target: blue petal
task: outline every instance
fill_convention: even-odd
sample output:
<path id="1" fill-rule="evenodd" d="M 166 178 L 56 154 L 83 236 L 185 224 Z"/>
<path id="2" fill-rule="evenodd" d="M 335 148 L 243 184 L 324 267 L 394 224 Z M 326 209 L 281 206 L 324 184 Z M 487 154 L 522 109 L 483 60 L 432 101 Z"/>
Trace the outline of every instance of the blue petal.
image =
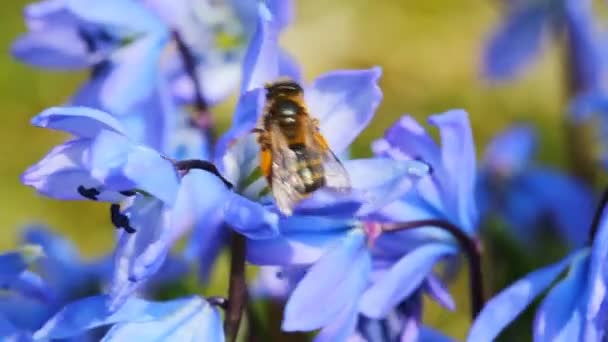
<path id="1" fill-rule="evenodd" d="M 246 135 L 251 134 L 251 130 L 255 127 L 258 120 L 262 112 L 264 104 L 264 89 L 256 89 L 242 94 L 238 101 L 234 114 L 232 127 L 225 133 L 221 136 L 216 145 L 215 154 L 217 164 L 223 164 L 222 160 L 230 147 L 241 137 Z"/>
<path id="2" fill-rule="evenodd" d="M 335 317 L 331 323 L 323 327 L 315 337 L 313 342 L 347 342 L 354 333 L 356 328 L 359 316 L 358 311 L 354 308 L 355 304 L 354 302 Z"/>
<path id="3" fill-rule="evenodd" d="M 516 125 L 502 132 L 493 139 L 487 146 L 484 156 L 483 167 L 502 176 L 507 176 L 516 174 L 529 166 L 532 160 L 533 154 L 535 152 L 537 139 L 534 129 L 530 126 L 524 125 Z"/>
<path id="4" fill-rule="evenodd" d="M 603 44 L 597 36 L 597 30 L 593 7 L 591 1 L 569 0 L 565 0 L 565 14 L 567 27 L 568 41 L 567 39 L 570 61 L 570 72 L 576 82 L 575 86 L 577 92 L 582 92 L 595 89 L 601 85 L 603 67 L 602 58 L 602 51 L 601 47 Z"/>
<path id="5" fill-rule="evenodd" d="M 21 272 L 16 278 L 6 282 L 0 279 L 0 287 L 4 290 L 8 290 L 16 292 L 27 298 L 34 299 L 43 302 L 49 302 L 55 298 L 55 294 L 50 286 L 38 275 L 28 270 Z"/>
<path id="6" fill-rule="evenodd" d="M 14 252 L 11 252 L 0 254 L 0 279 L 3 281 L 14 279 L 27 269 L 31 261 L 27 254 L 22 251 L 18 251 Z M 37 254 L 42 255 L 41 252 Z"/>
<path id="7" fill-rule="evenodd" d="M 369 275 L 371 271 L 371 258 L 365 247 L 365 236 L 361 230 L 354 230 L 343 240 L 338 242 L 325 253 L 310 269 L 294 290 L 286 305 L 282 329 L 286 331 L 307 331 L 317 329 L 331 323 L 333 319 L 357 300 L 367 284 Z"/>
<path id="8" fill-rule="evenodd" d="M 160 57 L 168 38 L 163 35 L 158 36 L 152 35 L 137 40 L 137 41 L 124 47 L 113 55 L 111 60 L 113 65 L 101 89 L 100 98 L 103 105 L 111 112 L 119 114 L 124 113 L 139 102 L 148 98 L 153 92 L 159 81 L 158 71 L 160 67 Z"/>
<path id="9" fill-rule="evenodd" d="M 114 326 L 104 337 L 101 341 L 134 341 L 138 340 L 145 341 L 204 341 L 217 342 L 224 341 L 221 316 L 217 308 L 212 307 L 201 299 L 197 297 L 193 297 L 190 301 L 177 311 L 158 320 L 142 322 L 128 323 L 120 323 Z"/>
<path id="10" fill-rule="evenodd" d="M 49 197 L 65 200 L 90 200 L 77 191 L 80 186 L 97 189 L 100 193 L 96 198 L 101 201 L 120 202 L 125 197 L 116 191 L 109 191 L 103 188 L 102 183 L 92 177 L 88 169 L 87 162 L 87 157 L 90 151 L 91 139 L 77 139 L 65 143 L 54 148 L 40 161 L 27 169 L 21 177 L 22 183 L 35 189 L 39 193 Z"/>
<path id="11" fill-rule="evenodd" d="M 263 87 L 266 82 L 273 81 L 279 76 L 278 71 L 279 57 L 278 38 L 280 29 L 279 27 L 280 23 L 277 19 L 277 13 L 270 12 L 277 7 L 269 8 L 261 1 L 258 8 L 258 22 L 256 30 L 250 41 L 243 63 L 241 90 L 241 94 L 254 89 Z"/>
<path id="12" fill-rule="evenodd" d="M 198 273 L 199 279 L 203 282 L 209 279 L 215 262 L 228 241 L 229 234 L 229 230 L 225 229 L 221 212 L 218 215 L 202 221 L 195 226 L 186 246 L 183 252 L 184 258 L 190 262 L 198 261 Z"/>
<path id="13" fill-rule="evenodd" d="M 592 115 L 600 113 L 608 113 L 608 94 L 604 91 L 600 89 L 594 89 L 580 94 L 571 99 L 569 110 L 575 120 L 578 121 L 589 119 Z"/>
<path id="14" fill-rule="evenodd" d="M 279 74 L 282 76 L 286 76 L 291 79 L 299 83 L 302 83 L 302 78 L 301 69 L 295 58 L 294 58 L 286 52 L 280 49 L 278 57 L 279 59 Z"/>
<path id="15" fill-rule="evenodd" d="M 582 326 L 583 315 L 579 307 L 581 295 L 584 293 L 587 277 L 588 265 L 588 259 L 585 254 L 572 263 L 571 268 L 567 276 L 554 287 L 545 298 L 537 311 L 534 324 L 534 341 L 542 342 L 545 341 L 574 341 L 579 340 Z"/>
<path id="16" fill-rule="evenodd" d="M 532 61 L 540 52 L 545 34 L 549 23 L 549 15 L 548 10 L 544 4 L 540 3 L 527 6 L 519 6 L 508 14 L 507 18 L 493 35 L 487 45 L 483 58 L 483 70 L 484 76 L 494 80 L 502 80 L 511 78 L 516 76 L 522 71 L 521 69 Z"/>
<path id="17" fill-rule="evenodd" d="M 365 292 L 361 298 L 359 310 L 365 315 L 369 317 L 378 319 L 386 317 L 390 310 L 394 308 L 416 290 L 420 287 L 422 283 L 430 273 L 437 262 L 443 257 L 457 253 L 456 247 L 444 244 L 428 244 L 420 247 L 407 254 L 392 267 L 385 275 L 378 278 L 372 286 Z"/>
<path id="18" fill-rule="evenodd" d="M 523 278 L 514 283 L 487 302 L 475 321 L 471 329 L 467 338 L 468 342 L 483 341 L 490 341 L 496 338 L 503 329 L 508 325 L 539 295 L 555 280 L 570 263 L 572 259 L 576 254 L 567 257 L 561 261 L 530 273 Z"/>
<path id="19" fill-rule="evenodd" d="M 605 323 L 608 316 L 608 303 L 607 299 L 608 289 L 608 276 L 605 271 L 608 263 L 608 217 L 604 214 L 600 222 L 591 250 L 589 270 L 587 284 L 588 302 L 584 316 L 586 323 L 585 332 L 585 336 L 599 341 L 605 335 L 606 327 Z"/>
<path id="20" fill-rule="evenodd" d="M 143 322 L 159 320 L 170 315 L 178 314 L 183 308 L 188 307 L 191 303 L 200 301 L 200 298 L 196 297 L 184 298 L 166 302 L 150 302 L 136 298 L 129 299 L 118 311 L 111 313 L 106 309 L 107 296 L 100 295 L 82 299 L 67 305 L 48 321 L 34 335 L 34 339 L 56 339 L 77 336 L 87 330 L 106 325 L 127 322 Z"/>
<path id="21" fill-rule="evenodd" d="M 163 219 L 164 212 L 162 202 L 154 198 L 136 195 L 131 205 L 124 213 L 129 219 L 129 224 L 137 231 L 133 233 L 121 232 L 114 256 L 114 272 L 108 305 L 110 311 L 115 311 L 147 280 L 162 266 L 168 248 L 162 248 L 155 244 L 158 240 L 166 224 Z M 151 248 L 166 253 L 156 256 L 155 260 L 150 260 Z"/>
<path id="22" fill-rule="evenodd" d="M 281 235 L 273 239 L 249 240 L 247 246 L 247 258 L 248 262 L 258 265 L 278 265 L 282 266 L 303 265 L 309 265 L 317 261 L 323 254 L 328 247 L 335 243 L 344 239 L 346 231 L 334 231 L 313 234 L 307 233 L 300 233 Z"/>
<path id="23" fill-rule="evenodd" d="M 425 292 L 434 300 L 443 307 L 451 311 L 453 311 L 457 308 L 454 300 L 449 292 L 449 290 L 443 282 L 436 275 L 430 274 L 426 279 L 424 286 Z"/>
<path id="24" fill-rule="evenodd" d="M 467 113 L 463 110 L 452 110 L 442 114 L 430 116 L 429 122 L 439 128 L 442 148 L 441 153 L 442 162 L 448 176 L 444 183 L 447 205 L 453 204 L 451 216 L 455 218 L 462 228 L 471 235 L 476 228 L 478 216 L 474 194 L 476 179 L 476 159 L 474 142 Z"/>
<path id="25" fill-rule="evenodd" d="M 10 341 L 27 342 L 32 340 L 30 336 L 25 331 L 21 331 L 3 315 L 0 313 L 0 338 L 6 341 Z"/>
<path id="26" fill-rule="evenodd" d="M 333 152 L 339 155 L 348 147 L 370 122 L 382 98 L 382 93 L 378 85 L 378 81 L 381 75 L 381 69 L 377 67 L 366 70 L 344 70 L 328 73 L 317 78 L 305 91 L 305 97 L 312 116 L 320 120 L 320 129 L 322 134 L 326 139 Z"/>
<path id="27" fill-rule="evenodd" d="M 362 191 L 366 202 L 363 207 L 359 210 L 359 214 L 364 215 L 372 212 L 402 197 L 412 189 L 418 179 L 430 174 L 430 167 L 425 163 L 414 160 L 396 160 L 385 158 L 371 158 L 369 159 L 348 160 L 343 163 L 347 171 L 351 181 L 353 189 Z"/>
<path id="28" fill-rule="evenodd" d="M 70 70 L 86 68 L 92 65 L 96 60 L 95 56 L 89 52 L 85 43 L 75 29 L 70 27 L 46 27 L 45 29 L 27 33 L 16 40 L 11 47 L 11 53 L 13 57 L 25 63 L 43 68 L 51 69 Z"/>
<path id="29" fill-rule="evenodd" d="M 239 233 L 251 239 L 266 239 L 274 237 L 278 234 L 278 226 L 279 216 L 275 213 L 268 210 L 261 204 L 250 200 L 237 194 L 230 192 L 225 204 L 224 211 L 225 222 L 233 229 Z"/>
<path id="30" fill-rule="evenodd" d="M 64 131 L 83 138 L 92 138 L 96 136 L 103 130 L 109 130 L 121 134 L 125 134 L 119 121 L 108 113 L 96 109 L 83 107 L 54 107 L 45 110 L 36 116 L 31 120 L 31 124 L 39 127 L 57 130 Z"/>
<path id="31" fill-rule="evenodd" d="M 127 29 L 138 33 L 151 32 L 158 32 L 163 30 L 164 26 L 155 14 L 150 11 L 140 2 L 131 0 L 108 0 L 101 2 L 94 0 L 69 0 L 67 6 L 69 10 L 84 20 L 90 22 L 118 29 Z"/>
<path id="32" fill-rule="evenodd" d="M 135 145 L 125 137 L 110 131 L 102 131 L 92 143 L 91 154 L 91 174 L 109 188 L 119 191 L 139 189 L 155 196 L 171 206 L 174 202 L 178 191 L 178 181 L 176 171 L 172 163 L 156 151 L 141 145 Z"/>

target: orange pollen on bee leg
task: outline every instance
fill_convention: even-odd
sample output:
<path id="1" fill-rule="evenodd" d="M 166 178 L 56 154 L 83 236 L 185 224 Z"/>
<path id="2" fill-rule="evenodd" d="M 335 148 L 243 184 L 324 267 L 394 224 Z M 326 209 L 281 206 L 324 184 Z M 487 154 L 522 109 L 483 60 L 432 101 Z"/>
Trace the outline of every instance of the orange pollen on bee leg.
<path id="1" fill-rule="evenodd" d="M 363 227 L 364 230 L 367 236 L 367 240 L 368 244 L 369 247 L 373 246 L 378 237 L 382 234 L 383 230 L 382 226 L 380 223 L 374 222 L 364 222 Z"/>

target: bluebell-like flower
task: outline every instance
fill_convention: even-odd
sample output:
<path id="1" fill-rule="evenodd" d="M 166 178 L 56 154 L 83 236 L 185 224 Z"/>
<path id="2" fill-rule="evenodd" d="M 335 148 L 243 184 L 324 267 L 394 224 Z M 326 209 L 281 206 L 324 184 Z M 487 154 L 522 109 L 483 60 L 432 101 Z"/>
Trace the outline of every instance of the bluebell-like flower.
<path id="1" fill-rule="evenodd" d="M 248 260 L 257 264 L 282 266 L 287 288 L 291 292 L 286 307 L 283 329 L 308 331 L 322 328 L 316 340 L 323 341 L 336 341 L 345 340 L 354 334 L 365 317 L 377 320 L 387 319 L 406 298 L 425 292 L 448 307 L 454 307 L 449 294 L 433 274 L 433 267 L 439 262 L 458 253 L 458 245 L 451 235 L 432 227 L 410 232 L 386 233 L 396 224 L 424 218 L 439 218 L 448 220 L 469 229 L 474 234 L 476 214 L 473 192 L 475 177 L 475 159 L 471 133 L 466 114 L 462 111 L 451 111 L 430 119 L 440 127 L 444 149 L 439 149 L 421 127 L 408 116 L 389 131 L 384 139 L 374 144 L 378 157 L 370 159 L 343 161 L 355 191 L 372 194 L 362 206 L 368 209 L 350 211 L 351 215 L 338 215 L 341 209 L 297 212 L 279 221 L 281 234 L 277 239 L 249 241 Z M 418 336 L 419 324 L 402 325 L 399 333 L 415 341 Z M 420 322 L 419 310 L 411 312 L 412 316 L 402 317 L 403 321 Z M 431 174 L 426 177 L 421 164 L 416 159 L 422 160 L 430 166 Z M 305 273 L 297 269 L 308 268 Z"/>
<path id="2" fill-rule="evenodd" d="M 596 31 L 591 0 L 543 0 L 539 1 L 531 0 L 505 1 L 505 13 L 503 21 L 489 39 L 484 53 L 482 65 L 484 76 L 492 80 L 505 80 L 519 75 L 540 53 L 547 44 L 547 38 L 551 35 L 561 38 L 563 30 L 567 35 L 567 49 L 572 69 L 570 73 L 574 87 L 577 92 L 593 89 L 600 83 L 599 71 L 601 64 L 600 46 Z"/>
<path id="3" fill-rule="evenodd" d="M 93 296 L 69 304 L 60 311 L 32 336 L 37 340 L 67 338 L 77 336 L 94 328 L 106 326 L 112 326 L 101 341 L 125 341 L 129 340 L 156 341 L 203 341 L 220 342 L 224 341 L 221 316 L 217 308 L 212 306 L 200 297 L 190 297 L 177 299 L 166 302 L 152 302 L 132 297 L 117 310 L 113 312 L 108 311 L 106 304 L 107 300 L 106 296 Z"/>
<path id="4" fill-rule="evenodd" d="M 468 337 L 468 341 L 491 341 L 507 326 L 533 301 L 549 288 L 565 269 L 569 270 L 564 278 L 558 281 L 549 291 L 537 311 L 534 323 L 534 341 L 602 341 L 606 335 L 606 330 L 608 302 L 606 298 L 606 282 L 605 265 L 607 261 L 608 241 L 608 221 L 605 214 L 591 246 L 582 247 L 558 262 L 530 273 L 502 291 L 487 303 L 474 323 Z"/>
<path id="5" fill-rule="evenodd" d="M 0 285 L 2 289 L 20 294 L 26 297 L 35 299 L 41 301 L 46 301 L 51 300 L 53 294 L 49 292 L 47 284 L 35 273 L 27 269 L 30 265 L 38 259 L 44 256 L 42 249 L 38 246 L 34 245 L 26 245 L 19 250 L 0 254 Z"/>
<path id="6" fill-rule="evenodd" d="M 110 306 L 115 309 L 133 292 L 159 270 L 174 243 L 198 220 L 206 217 L 223 207 L 228 212 L 232 211 L 231 203 L 238 201 L 238 208 L 260 205 L 222 191 L 227 186 L 213 174 L 199 170 L 191 170 L 181 175 L 172 161 L 150 148 L 133 142 L 126 136 L 120 123 L 111 115 L 94 109 L 73 107 L 48 109 L 31 121 L 38 126 L 70 132 L 78 137 L 56 148 L 44 159 L 25 173 L 23 177 L 24 183 L 35 187 L 48 196 L 65 199 L 87 199 L 102 200 L 117 203 L 129 198 L 123 210 L 111 212 L 116 228 L 125 228 L 119 233 L 118 244 L 115 255 L 115 267 Z M 235 229 L 243 228 L 242 233 L 254 239 L 274 234 L 272 230 L 246 230 L 250 227 L 236 225 Z M 236 212 L 232 217 L 238 219 L 244 213 Z M 214 193 L 224 194 L 219 202 Z"/>
<path id="7" fill-rule="evenodd" d="M 479 199 L 478 203 L 483 204 L 482 212 L 486 215 L 496 215 L 505 220 L 517 237 L 530 241 L 544 224 L 554 228 L 563 240 L 573 245 L 579 245 L 585 242 L 588 235 L 587 228 L 590 224 L 593 213 L 593 195 L 590 189 L 575 179 L 555 169 L 535 165 L 533 161 L 536 148 L 536 136 L 532 127 L 520 125 L 511 128 L 501 133 L 488 144 L 481 166 L 478 189 Z"/>

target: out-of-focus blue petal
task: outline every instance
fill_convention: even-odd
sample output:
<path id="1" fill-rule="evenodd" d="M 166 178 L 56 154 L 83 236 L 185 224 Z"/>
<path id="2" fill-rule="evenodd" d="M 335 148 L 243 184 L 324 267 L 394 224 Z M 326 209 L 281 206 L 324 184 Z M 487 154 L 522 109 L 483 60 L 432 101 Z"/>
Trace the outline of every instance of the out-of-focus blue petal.
<path id="1" fill-rule="evenodd" d="M 498 135 L 487 145 L 483 162 L 483 167 L 489 169 L 491 172 L 506 176 L 514 175 L 529 166 L 536 148 L 536 142 L 537 138 L 534 130 L 531 126 L 523 125 L 516 125 L 504 131 Z"/>
<path id="2" fill-rule="evenodd" d="M 293 215 L 315 216 L 324 216 L 336 219 L 341 218 L 346 220 L 350 219 L 359 212 L 366 201 L 365 194 L 361 191 L 343 191 L 327 188 L 323 188 L 316 191 L 310 196 L 298 202 L 294 210 Z"/>
<path id="3" fill-rule="evenodd" d="M 386 317 L 390 310 L 394 308 L 418 288 L 430 273 L 437 262 L 443 257 L 457 253 L 457 249 L 453 246 L 444 244 L 428 244 L 420 247 L 407 254 L 388 271 L 385 275 L 378 278 L 372 286 L 361 297 L 359 309 L 365 315 L 369 317 L 378 319 Z"/>
<path id="4" fill-rule="evenodd" d="M 430 273 L 426 280 L 424 284 L 424 289 L 427 294 L 439 304 L 443 307 L 453 312 L 456 308 L 455 302 L 445 284 L 436 276 Z"/>
<path id="5" fill-rule="evenodd" d="M 166 254 L 158 255 L 154 260 L 150 260 L 149 248 L 156 248 L 166 252 L 169 248 L 161 248 L 154 244 L 158 241 L 162 231 L 166 224 L 162 202 L 154 198 L 141 195 L 136 195 L 130 206 L 124 213 L 129 219 L 129 224 L 137 231 L 133 233 L 121 232 L 114 256 L 114 272 L 108 305 L 110 311 L 118 310 L 128 298 L 135 291 L 161 267 Z"/>
<path id="6" fill-rule="evenodd" d="M 11 54 L 17 59 L 28 64 L 43 68 L 54 69 L 71 70 L 84 68 L 93 64 L 97 58 L 92 54 L 90 54 L 85 43 L 81 38 L 75 29 L 68 27 L 47 27 L 43 30 L 27 33 L 16 40 L 11 47 Z"/>
<path id="7" fill-rule="evenodd" d="M 219 65 L 209 65 L 205 63 L 200 63 L 197 67 L 197 75 L 200 81 L 201 91 L 205 100 L 209 106 L 213 106 L 219 103 L 232 93 L 238 86 L 240 80 L 241 70 L 241 64 L 234 62 L 226 62 Z M 171 81 L 171 91 L 176 101 L 180 103 L 193 104 L 195 97 L 195 91 L 191 76 L 186 73 L 180 73 Z"/>
<path id="8" fill-rule="evenodd" d="M 354 189 L 362 191 L 366 202 L 363 207 L 359 210 L 359 214 L 365 215 L 374 211 L 400 198 L 405 194 L 412 189 L 417 180 L 430 174 L 431 169 L 427 164 L 414 160 L 397 160 L 385 158 L 371 158 L 367 159 L 348 160 L 344 162 L 344 166 L 348 173 Z"/>
<path id="9" fill-rule="evenodd" d="M 267 298 L 285 300 L 291 291 L 291 288 L 288 279 L 281 277 L 281 268 L 274 266 L 265 266 L 260 268 L 256 278 L 249 288 L 249 294 L 254 298 Z"/>
<path id="10" fill-rule="evenodd" d="M 507 16 L 502 24 L 492 36 L 487 44 L 483 59 L 483 72 L 484 76 L 492 80 L 503 80 L 512 78 L 518 75 L 523 67 L 530 63 L 541 51 L 544 36 L 548 27 L 550 13 L 547 7 L 541 2 L 526 6 L 516 6 Z"/>
<path id="11" fill-rule="evenodd" d="M 608 263 L 608 217 L 604 214 L 592 245 L 590 259 L 587 283 L 587 304 L 584 315 L 585 323 L 585 329 L 584 336 L 592 340 L 601 340 L 605 335 L 606 327 L 605 323 L 608 316 L 608 304 L 607 300 L 608 284 L 608 276 L 605 271 Z"/>
<path id="12" fill-rule="evenodd" d="M 5 282 L 0 279 L 0 287 L 4 290 L 8 290 L 16 292 L 27 298 L 35 299 L 42 302 L 48 302 L 54 299 L 55 295 L 53 291 L 45 281 L 38 275 L 30 271 L 26 270 L 21 273 L 11 281 Z"/>
<path id="13" fill-rule="evenodd" d="M 579 340 L 582 327 L 583 314 L 579 308 L 580 299 L 585 290 L 585 283 L 587 279 L 588 263 L 588 259 L 586 255 L 582 255 L 571 264 L 569 274 L 555 286 L 548 294 L 537 311 L 534 324 L 534 341 L 542 342 L 557 341 L 574 341 Z"/>
<path id="14" fill-rule="evenodd" d="M 378 85 L 378 81 L 381 75 L 381 70 L 378 66 L 367 70 L 346 70 L 336 71 L 322 75 L 316 79 L 310 86 L 305 89 L 305 97 L 312 116 L 320 120 L 320 130 L 334 153 L 341 154 L 363 130 L 370 122 L 382 98 L 382 93 Z"/>
<path id="15" fill-rule="evenodd" d="M 278 10 L 282 6 L 267 7 L 265 3 L 260 2 L 258 6 L 258 22 L 256 30 L 250 42 L 244 58 L 243 64 L 241 88 L 241 94 L 257 88 L 263 88 L 265 83 L 276 79 L 279 75 L 279 55 L 278 39 L 280 28 L 279 16 L 271 10 Z"/>
<path id="16" fill-rule="evenodd" d="M 348 307 L 344 309 L 335 317 L 334 317 L 332 322 L 324 326 L 314 338 L 314 342 L 346 342 L 354 334 L 359 315 L 355 308 L 356 304 L 352 303 Z"/>
<path id="17" fill-rule="evenodd" d="M 302 82 L 302 78 L 301 69 L 299 65 L 295 59 L 289 54 L 286 51 L 280 50 L 278 55 L 279 61 L 278 59 L 279 67 L 279 75 L 286 76 L 291 79 L 301 84 Z"/>
<path id="18" fill-rule="evenodd" d="M 170 161 L 165 158 L 156 151 L 141 145 L 135 145 L 126 137 L 110 131 L 102 131 L 93 142 L 91 150 L 91 175 L 109 188 L 117 191 L 140 189 L 160 199 L 170 206 L 174 203 L 179 187 L 176 170 Z"/>
<path id="19" fill-rule="evenodd" d="M 207 303 L 198 297 L 194 297 L 190 301 L 177 311 L 158 320 L 139 322 L 120 323 L 111 328 L 101 341 L 105 341 L 176 341 L 204 341 L 217 342 L 224 341 L 221 316 L 217 308 L 212 307 Z"/>
<path id="20" fill-rule="evenodd" d="M 353 230 L 343 239 L 332 246 L 311 268 L 297 286 L 290 297 L 286 305 L 282 329 L 286 331 L 297 331 L 302 330 L 307 331 L 319 328 L 331 323 L 342 311 L 352 307 L 352 303 L 357 300 L 367 284 L 371 266 L 371 258 L 365 247 L 365 234 L 360 230 Z"/>
<path id="21" fill-rule="evenodd" d="M 592 1 L 584 0 L 564 0 L 565 16 L 569 45 L 568 50 L 570 61 L 570 74 L 574 77 L 573 81 L 577 92 L 582 92 L 595 89 L 601 84 L 602 77 L 602 51 L 601 47 L 602 43 L 597 36 L 595 24 L 594 10 L 592 6 Z"/>
<path id="22" fill-rule="evenodd" d="M 100 97 L 101 101 L 105 108 L 114 113 L 124 113 L 140 101 L 149 97 L 157 85 L 159 81 L 160 56 L 164 47 L 167 42 L 168 37 L 164 35 L 152 35 L 139 39 L 135 42 L 124 47 L 114 53 L 111 60 L 113 66 L 104 83 L 101 89 Z"/>
<path id="23" fill-rule="evenodd" d="M 484 307 L 473 324 L 466 341 L 470 342 L 483 341 L 492 341 L 508 325 L 539 295 L 557 278 L 570 263 L 576 253 L 567 257 L 561 261 L 530 273 L 523 278 L 512 284 L 486 303 Z"/>
<path id="24" fill-rule="evenodd" d="M 600 113 L 608 113 L 608 95 L 604 90 L 594 89 L 575 96 L 571 101 L 569 108 L 569 110 L 575 120 L 580 121 L 588 119 L 592 115 Z"/>
<path id="25" fill-rule="evenodd" d="M 38 258 L 44 255 L 42 249 L 34 246 L 27 246 L 18 251 L 0 254 L 0 280 L 4 281 L 13 279 L 26 270 L 27 270 L 29 264 Z"/>
<path id="26" fill-rule="evenodd" d="M 87 166 L 86 167 L 87 159 L 91 144 L 91 139 L 78 139 L 69 141 L 52 149 L 42 160 L 27 169 L 21 177 L 22 183 L 35 189 L 41 194 L 54 198 L 65 200 L 90 200 L 77 191 L 80 186 L 97 189 L 100 193 L 96 197 L 99 201 L 119 202 L 125 197 L 117 192 L 103 189 L 102 184 L 91 176 Z"/>
<path id="27" fill-rule="evenodd" d="M 26 332 L 19 329 L 5 317 L 0 313 L 0 338 L 6 341 L 24 342 L 28 342 L 32 340 L 30 336 Z"/>
<path id="28" fill-rule="evenodd" d="M 328 247 L 344 239 L 347 231 L 333 231 L 313 234 L 305 233 L 297 233 L 281 235 L 272 239 L 252 240 L 248 240 L 247 257 L 248 262 L 259 265 L 279 265 L 283 266 L 304 265 L 308 265 L 317 261 L 323 254 Z"/>
<path id="29" fill-rule="evenodd" d="M 125 134 L 119 121 L 108 113 L 96 109 L 83 107 L 53 107 L 45 110 L 31 119 L 31 124 L 35 126 L 68 132 L 74 135 L 85 138 L 92 138 L 96 136 L 103 130 L 109 130 L 121 134 Z"/>
<path id="30" fill-rule="evenodd" d="M 215 153 L 216 159 L 216 164 L 220 165 L 224 164 L 223 160 L 229 148 L 234 145 L 238 138 L 248 134 L 252 134 L 251 131 L 255 126 L 262 112 L 264 100 L 264 89 L 256 89 L 242 94 L 237 104 L 234 115 L 232 127 L 225 133 L 221 136 L 216 145 Z M 235 179 L 228 178 L 233 182 Z"/>
<path id="31" fill-rule="evenodd" d="M 83 20 L 117 29 L 127 29 L 135 33 L 156 32 L 160 31 L 164 29 L 164 25 L 160 22 L 159 18 L 145 8 L 139 1 L 129 0 L 107 0 L 100 2 L 93 0 L 67 0 L 67 8 Z"/>
<path id="32" fill-rule="evenodd" d="M 510 203 L 516 205 L 517 201 L 521 201 L 523 196 L 527 196 L 531 199 L 536 201 L 533 205 L 535 209 L 535 215 L 544 215 L 549 217 L 556 226 L 564 239 L 572 245 L 577 246 L 585 243 L 593 214 L 594 198 L 592 191 L 579 181 L 555 170 L 543 169 L 535 169 L 528 172 L 523 176 L 518 185 L 523 193 L 521 197 L 510 199 Z M 518 209 L 525 213 L 525 208 L 518 206 L 513 209 L 511 216 L 519 215 Z"/>
<path id="33" fill-rule="evenodd" d="M 106 306 L 108 297 L 104 295 L 99 295 L 82 299 L 67 305 L 48 321 L 34 335 L 34 339 L 54 339 L 65 338 L 79 335 L 83 332 L 90 329 L 106 325 L 125 322 L 143 322 L 159 320 L 170 315 L 178 314 L 184 308 L 186 308 L 194 302 L 199 302 L 200 298 L 196 297 L 184 298 L 166 302 L 150 302 L 136 298 L 130 298 L 120 309 L 113 313 L 109 312 Z"/>
<path id="34" fill-rule="evenodd" d="M 224 208 L 224 215 L 226 223 L 233 229 L 239 233 L 253 240 L 262 239 L 266 239 L 274 237 L 278 234 L 278 229 L 279 215 L 268 210 L 264 206 L 257 202 L 252 201 L 235 193 L 230 192 L 226 200 Z"/>
<path id="35" fill-rule="evenodd" d="M 276 23 L 277 27 L 281 30 L 283 29 L 293 21 L 294 13 L 294 6 L 292 0 L 267 0 L 266 3 L 270 12 L 274 15 L 273 19 Z"/>
<path id="36" fill-rule="evenodd" d="M 476 181 L 476 156 L 472 133 L 467 113 L 463 110 L 452 110 L 442 114 L 430 116 L 429 122 L 439 128 L 441 139 L 441 158 L 446 172 L 449 176 L 445 181 L 445 188 L 447 205 L 454 205 L 452 215 L 456 215 L 457 221 L 465 232 L 472 234 L 476 227 L 478 216 L 474 194 Z"/>

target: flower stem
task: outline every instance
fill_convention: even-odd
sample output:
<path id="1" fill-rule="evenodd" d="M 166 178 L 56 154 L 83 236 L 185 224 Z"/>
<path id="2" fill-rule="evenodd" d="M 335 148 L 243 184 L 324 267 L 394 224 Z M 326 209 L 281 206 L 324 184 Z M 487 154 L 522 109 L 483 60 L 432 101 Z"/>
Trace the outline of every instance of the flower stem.
<path id="1" fill-rule="evenodd" d="M 182 60 L 186 72 L 191 79 L 194 87 L 194 105 L 196 109 L 196 118 L 195 116 L 194 124 L 203 130 L 211 143 L 213 142 L 215 133 L 213 129 L 213 121 L 209 109 L 209 105 L 203 96 L 203 92 L 201 83 L 197 73 L 197 65 L 195 57 L 183 39 L 179 32 L 174 31 L 173 36 Z"/>
<path id="2" fill-rule="evenodd" d="M 593 244 L 594 239 L 597 232 L 601 223 L 602 215 L 604 213 L 605 209 L 608 204 L 608 187 L 604 191 L 596 210 L 594 214 L 593 221 L 592 221 L 589 233 L 589 245 Z"/>
<path id="3" fill-rule="evenodd" d="M 228 342 L 232 342 L 236 341 L 237 336 L 242 315 L 246 305 L 247 299 L 247 291 L 245 277 L 245 264 L 246 242 L 245 238 L 236 232 L 232 232 L 230 244 L 231 256 L 230 274 L 228 296 L 228 303 L 226 311 L 224 326 L 226 337 Z"/>
<path id="4" fill-rule="evenodd" d="M 475 319 L 483 307 L 485 302 L 484 295 L 481 259 L 481 249 L 478 241 L 470 237 L 466 234 L 457 226 L 447 221 L 435 219 L 413 221 L 387 226 L 384 232 L 390 232 L 427 227 L 431 226 L 440 228 L 450 233 L 457 241 L 464 252 L 468 262 L 469 270 L 471 310 L 471 316 L 473 320 Z"/>

